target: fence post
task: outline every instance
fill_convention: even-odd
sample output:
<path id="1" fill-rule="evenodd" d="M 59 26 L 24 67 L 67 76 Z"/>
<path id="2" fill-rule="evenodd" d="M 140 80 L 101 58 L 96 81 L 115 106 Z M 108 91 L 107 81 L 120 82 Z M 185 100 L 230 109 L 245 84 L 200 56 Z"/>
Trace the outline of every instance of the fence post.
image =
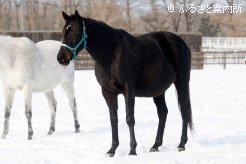
<path id="1" fill-rule="evenodd" d="M 225 71 L 226 67 L 226 60 L 227 54 L 224 50 L 223 61 L 223 68 Z"/>

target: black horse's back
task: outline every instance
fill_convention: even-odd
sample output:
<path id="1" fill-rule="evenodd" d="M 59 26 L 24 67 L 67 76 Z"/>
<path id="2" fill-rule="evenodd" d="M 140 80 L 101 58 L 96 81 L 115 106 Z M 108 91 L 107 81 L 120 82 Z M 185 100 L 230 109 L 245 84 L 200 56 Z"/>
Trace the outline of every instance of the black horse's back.
<path id="1" fill-rule="evenodd" d="M 168 61 L 168 63 L 172 65 L 172 66 L 175 71 L 179 71 L 179 69 L 183 69 L 190 70 L 191 64 L 191 55 L 189 47 L 186 44 L 183 40 L 182 38 L 181 38 L 177 35 L 173 33 L 165 31 L 159 31 L 161 32 L 156 32 L 148 33 L 144 35 L 137 37 L 139 40 L 143 40 L 145 43 L 147 39 L 148 40 L 153 43 L 156 44 L 161 51 L 161 54 L 165 56 L 165 57 Z"/>
<path id="2" fill-rule="evenodd" d="M 153 32 L 146 34 L 142 35 L 136 38 L 136 48 L 137 60 L 137 66 L 139 70 L 137 74 L 136 85 L 136 96 L 143 97 L 151 97 L 158 96 L 164 93 L 167 88 L 173 83 L 177 80 L 184 80 L 185 77 L 188 82 L 190 71 L 190 53 L 189 49 L 185 43 L 180 37 L 175 34 L 168 32 Z"/>

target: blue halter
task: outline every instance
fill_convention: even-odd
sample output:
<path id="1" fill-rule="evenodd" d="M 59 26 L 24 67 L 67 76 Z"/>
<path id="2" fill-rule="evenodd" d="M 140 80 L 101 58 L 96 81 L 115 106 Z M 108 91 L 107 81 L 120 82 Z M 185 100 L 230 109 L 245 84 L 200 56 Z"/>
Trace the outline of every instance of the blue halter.
<path id="1" fill-rule="evenodd" d="M 83 19 L 83 31 L 82 38 L 78 44 L 73 48 L 68 45 L 64 44 L 61 44 L 61 46 L 63 46 L 70 50 L 72 52 L 73 56 L 72 61 L 75 61 L 77 57 L 76 56 L 76 52 L 79 47 L 82 43 L 84 43 L 82 51 L 84 48 L 87 48 L 87 40 L 86 40 L 88 37 L 86 33 L 86 29 L 85 24 Z"/>

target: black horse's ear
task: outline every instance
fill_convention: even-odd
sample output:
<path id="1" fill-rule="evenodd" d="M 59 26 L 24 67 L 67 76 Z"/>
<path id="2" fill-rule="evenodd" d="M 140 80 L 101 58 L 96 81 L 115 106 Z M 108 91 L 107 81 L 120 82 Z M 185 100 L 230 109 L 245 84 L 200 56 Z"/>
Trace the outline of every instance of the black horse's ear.
<path id="1" fill-rule="evenodd" d="M 76 17 L 80 17 L 79 13 L 76 9 L 75 11 L 75 15 Z"/>
<path id="2" fill-rule="evenodd" d="M 68 15 L 63 11 L 62 10 L 62 14 L 65 21 L 69 21 L 70 20 L 70 16 Z"/>

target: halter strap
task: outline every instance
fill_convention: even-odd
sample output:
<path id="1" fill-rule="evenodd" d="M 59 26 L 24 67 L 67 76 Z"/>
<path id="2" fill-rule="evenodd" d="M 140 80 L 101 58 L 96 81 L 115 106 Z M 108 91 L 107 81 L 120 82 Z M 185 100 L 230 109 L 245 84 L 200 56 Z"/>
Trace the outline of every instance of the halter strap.
<path id="1" fill-rule="evenodd" d="M 83 19 L 83 32 L 82 37 L 79 43 L 73 48 L 70 46 L 66 44 L 61 44 L 61 46 L 63 46 L 70 50 L 72 52 L 73 56 L 72 61 L 75 61 L 77 57 L 76 56 L 76 52 L 79 47 L 83 42 L 84 44 L 82 50 L 86 48 L 87 48 L 87 40 L 86 40 L 88 37 L 86 33 L 86 29 L 85 24 Z"/>

